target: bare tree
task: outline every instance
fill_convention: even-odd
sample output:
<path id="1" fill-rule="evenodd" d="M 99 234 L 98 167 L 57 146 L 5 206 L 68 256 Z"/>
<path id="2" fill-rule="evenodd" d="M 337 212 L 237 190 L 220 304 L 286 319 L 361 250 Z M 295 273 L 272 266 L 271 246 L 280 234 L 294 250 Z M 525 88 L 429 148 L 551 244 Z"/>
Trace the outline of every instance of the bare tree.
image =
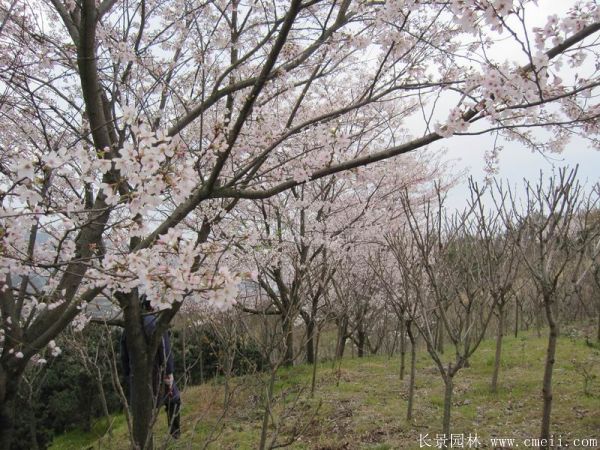
<path id="1" fill-rule="evenodd" d="M 426 286 L 417 297 L 419 304 L 417 315 L 421 320 L 415 322 L 426 344 L 428 352 L 435 363 L 443 380 L 445 388 L 444 399 L 443 432 L 447 439 L 450 435 L 450 422 L 454 385 L 454 378 L 458 372 L 468 364 L 468 360 L 481 343 L 495 306 L 492 299 L 481 288 L 481 268 L 472 260 L 472 254 L 477 251 L 478 241 L 473 232 L 472 210 L 447 216 L 443 207 L 443 197 L 439 193 L 437 203 L 427 202 L 420 211 L 416 211 L 407 192 L 402 199 L 402 206 L 406 216 L 408 233 L 419 257 L 419 265 L 426 280 Z M 454 350 L 454 360 L 446 361 L 436 346 L 435 328 L 432 323 L 433 312 L 437 313 L 438 320 L 451 343 Z"/>
<path id="2" fill-rule="evenodd" d="M 506 197 L 493 198 L 494 202 L 491 208 L 486 206 L 484 200 L 486 189 L 480 187 L 471 180 L 470 182 L 471 202 L 476 223 L 477 238 L 480 242 L 479 250 L 472 255 L 481 267 L 481 276 L 480 280 L 484 285 L 484 289 L 489 292 L 495 306 L 495 314 L 497 318 L 497 329 L 494 365 L 491 382 L 491 391 L 496 393 L 501 362 L 502 344 L 505 328 L 506 307 L 511 297 L 519 268 L 519 255 L 513 242 L 508 236 L 501 217 L 502 208 L 498 203 L 506 202 Z"/>
<path id="3" fill-rule="evenodd" d="M 516 200 L 510 190 L 504 190 L 498 185 L 497 190 L 501 199 L 508 195 L 509 201 L 502 205 L 502 217 L 509 236 L 518 250 L 521 259 L 534 283 L 541 300 L 549 330 L 542 389 L 543 405 L 540 436 L 543 443 L 540 448 L 549 448 L 551 415 L 553 398 L 552 378 L 559 332 L 559 318 L 557 314 L 560 301 L 565 298 L 582 279 L 582 275 L 586 270 L 584 262 L 585 249 L 591 234 L 576 234 L 577 230 L 589 229 L 590 211 L 591 203 L 598 200 L 584 197 L 581 186 L 576 179 L 576 170 L 561 169 L 558 174 L 551 176 L 547 184 L 543 182 L 542 175 L 535 185 L 528 182 L 524 183 L 526 200 L 523 210 L 519 210 Z"/>
<path id="4" fill-rule="evenodd" d="M 401 330 L 406 331 L 410 344 L 410 373 L 408 391 L 407 420 L 411 421 L 413 417 L 416 370 L 416 338 L 414 325 L 416 321 L 424 321 L 417 315 L 423 311 L 419 306 L 425 303 L 422 297 L 426 295 L 427 289 L 424 273 L 418 252 L 405 228 L 395 233 L 391 233 L 385 236 L 386 243 L 396 263 L 395 270 L 390 270 L 382 257 L 386 252 L 380 252 L 376 271 L 398 318 L 404 325 Z M 401 349 L 401 376 L 403 371 L 404 361 L 404 349 Z"/>

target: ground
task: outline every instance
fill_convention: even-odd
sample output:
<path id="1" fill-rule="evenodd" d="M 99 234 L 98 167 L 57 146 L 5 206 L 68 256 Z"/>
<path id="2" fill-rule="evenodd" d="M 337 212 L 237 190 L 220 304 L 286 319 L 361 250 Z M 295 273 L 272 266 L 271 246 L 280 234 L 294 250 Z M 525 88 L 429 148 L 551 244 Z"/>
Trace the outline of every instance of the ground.
<path id="1" fill-rule="evenodd" d="M 436 435 L 441 433 L 443 390 L 441 378 L 426 351 L 419 351 L 415 399 L 415 418 L 409 423 L 406 419 L 408 368 L 404 381 L 399 378 L 399 357 L 376 356 L 344 359 L 340 368 L 331 361 L 318 365 L 316 392 L 310 399 L 311 367 L 304 365 L 279 371 L 276 388 L 276 405 L 272 414 L 279 428 L 277 443 L 284 443 L 296 431 L 297 437 L 288 448 L 323 450 L 362 449 L 403 449 L 436 448 Z M 492 394 L 489 390 L 494 354 L 494 342 L 486 339 L 470 361 L 470 367 L 461 370 L 456 377 L 452 416 L 452 432 L 455 436 L 454 448 L 476 448 L 476 442 L 469 442 L 468 438 L 477 439 L 478 448 L 502 448 L 489 438 L 515 438 L 512 447 L 507 441 L 503 448 L 526 448 L 539 434 L 541 415 L 541 386 L 547 337 L 524 332 L 520 337 L 505 337 L 498 394 Z M 183 392 L 183 435 L 177 442 L 167 441 L 165 414 L 161 413 L 156 429 L 156 441 L 160 448 L 257 449 L 260 438 L 263 406 L 261 396 L 267 379 L 262 374 L 233 379 L 234 400 L 223 415 L 223 380 L 189 388 Z M 561 444 L 573 447 L 577 439 L 589 439 L 582 448 L 600 448 L 600 350 L 585 339 L 581 332 L 565 329 L 559 341 L 554 376 L 554 397 L 552 425 L 556 448 Z M 111 434 L 106 433 L 107 421 L 99 421 L 93 433 L 72 432 L 55 439 L 53 449 L 105 448 L 110 449 L 128 448 L 127 427 L 123 416 L 116 416 L 112 421 Z M 584 394 L 584 370 L 597 375 L 588 386 L 588 393 Z M 269 427 L 269 442 L 275 434 L 276 426 Z"/>

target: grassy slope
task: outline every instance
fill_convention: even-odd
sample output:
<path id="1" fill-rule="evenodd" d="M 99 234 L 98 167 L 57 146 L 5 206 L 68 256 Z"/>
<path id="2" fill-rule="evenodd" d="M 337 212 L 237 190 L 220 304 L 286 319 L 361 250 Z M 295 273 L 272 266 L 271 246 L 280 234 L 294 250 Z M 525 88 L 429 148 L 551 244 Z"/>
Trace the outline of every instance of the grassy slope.
<path id="1" fill-rule="evenodd" d="M 274 416 L 280 421 L 280 442 L 294 426 L 304 431 L 290 449 L 419 449 L 418 437 L 421 432 L 434 436 L 441 431 L 443 393 L 441 379 L 427 354 L 419 351 L 415 403 L 415 418 L 411 424 L 405 420 L 406 408 L 407 379 L 399 380 L 399 358 L 376 357 L 344 359 L 339 373 L 329 362 L 319 365 L 316 399 L 308 399 L 311 370 L 307 365 L 279 372 L 277 383 L 278 403 Z M 541 383 L 546 340 L 532 335 L 505 339 L 499 391 L 495 396 L 488 389 L 493 363 L 494 343 L 486 340 L 470 361 L 472 365 L 457 374 L 452 422 L 454 433 L 477 434 L 484 445 L 489 436 L 523 438 L 538 437 L 541 412 Z M 216 439 L 207 447 L 213 449 L 256 449 L 260 436 L 261 402 L 257 393 L 261 391 L 261 375 L 234 380 L 234 402 L 222 421 L 222 385 L 216 383 L 188 388 L 183 395 L 183 436 L 175 443 L 165 442 L 165 415 L 162 411 L 157 426 L 157 442 L 172 448 L 202 448 L 209 439 Z M 600 438 L 600 376 L 591 384 L 592 396 L 583 396 L 583 378 L 572 361 L 595 360 L 594 372 L 600 374 L 600 355 L 581 340 L 562 337 L 559 342 L 554 375 L 554 399 L 552 431 L 566 442 L 571 438 Z M 112 436 L 98 437 L 106 427 L 106 421 L 98 423 L 93 434 L 73 432 L 55 439 L 53 449 L 107 448 L 119 449 L 128 447 L 127 429 L 123 416 L 117 416 L 113 422 Z"/>

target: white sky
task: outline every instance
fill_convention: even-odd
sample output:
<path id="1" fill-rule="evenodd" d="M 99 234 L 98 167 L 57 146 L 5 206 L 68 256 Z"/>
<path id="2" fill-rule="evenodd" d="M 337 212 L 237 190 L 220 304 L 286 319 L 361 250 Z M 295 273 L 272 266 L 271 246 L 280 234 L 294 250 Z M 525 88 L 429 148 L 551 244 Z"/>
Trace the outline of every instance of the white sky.
<path id="1" fill-rule="evenodd" d="M 517 143 L 509 142 L 504 144 L 504 150 L 500 153 L 497 177 L 507 181 L 512 186 L 521 187 L 524 179 L 537 180 L 541 170 L 545 177 L 565 166 L 574 168 L 578 164 L 578 177 L 581 182 L 587 185 L 588 189 L 600 180 L 600 152 L 588 147 L 586 142 L 573 141 L 563 153 L 542 155 L 523 148 Z M 485 136 L 475 137 L 468 137 L 455 137 L 445 141 L 446 153 L 446 159 L 456 160 L 454 164 L 456 170 L 465 170 L 467 174 L 462 182 L 448 193 L 446 206 L 452 209 L 464 209 L 468 195 L 467 179 L 470 174 L 476 182 L 483 183 L 486 177 L 484 155 L 485 150 L 493 145 L 493 136 Z"/>
<path id="2" fill-rule="evenodd" d="M 571 141 L 564 152 L 560 154 L 551 153 L 543 155 L 538 153 L 533 153 L 518 143 L 503 141 L 498 143 L 504 147 L 499 156 L 498 173 L 497 177 L 508 181 L 511 186 L 523 186 L 523 179 L 537 179 L 542 170 L 545 177 L 563 167 L 574 167 L 579 164 L 578 174 L 579 180 L 587 185 L 588 189 L 600 180 L 600 151 L 590 148 L 589 143 L 581 139 Z M 486 176 L 484 154 L 493 148 L 495 138 L 490 134 L 480 136 L 455 136 L 430 146 L 430 151 L 445 152 L 445 160 L 451 160 L 457 172 L 463 170 L 467 173 L 462 182 L 449 193 L 447 199 L 447 206 L 452 209 L 456 208 L 461 209 L 465 207 L 468 194 L 467 179 L 470 174 L 477 182 L 483 183 Z M 540 0 L 537 7 L 530 3 L 527 8 L 531 26 L 544 26 L 549 15 L 556 14 L 561 18 L 575 2 L 574 0 Z M 511 59 L 511 49 L 499 46 L 492 56 L 497 60 Z M 575 73 L 573 69 L 569 69 L 571 77 Z M 452 105 L 448 103 L 448 110 Z"/>

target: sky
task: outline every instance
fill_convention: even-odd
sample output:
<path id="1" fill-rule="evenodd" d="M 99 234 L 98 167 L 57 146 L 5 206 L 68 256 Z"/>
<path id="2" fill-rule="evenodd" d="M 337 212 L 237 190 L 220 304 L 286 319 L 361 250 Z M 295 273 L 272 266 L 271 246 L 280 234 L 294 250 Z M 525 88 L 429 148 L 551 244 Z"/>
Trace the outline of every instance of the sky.
<path id="1" fill-rule="evenodd" d="M 578 165 L 578 177 L 581 183 L 585 183 L 588 189 L 600 181 L 600 151 L 590 147 L 589 143 L 582 139 L 573 139 L 561 154 L 551 153 L 545 154 L 533 153 L 518 143 L 505 141 L 499 143 L 504 147 L 499 156 L 497 177 L 507 181 L 512 186 L 523 186 L 523 179 L 538 180 L 541 170 L 545 177 L 563 167 L 574 167 Z M 454 168 L 453 172 L 465 171 L 466 175 L 458 185 L 449 192 L 446 205 L 451 209 L 462 209 L 467 205 L 468 191 L 468 176 L 472 176 L 475 181 L 483 183 L 486 177 L 484 153 L 493 147 L 495 137 L 489 134 L 480 136 L 453 136 L 430 146 L 428 150 L 443 153 L 445 161 L 450 161 Z M 527 14 L 530 19 L 530 26 L 544 26 L 549 15 L 556 14 L 560 17 L 564 16 L 566 10 L 576 2 L 571 0 L 540 0 L 537 7 L 530 4 L 531 12 Z M 511 49 L 500 46 L 494 52 L 493 57 L 498 60 L 511 59 Z M 571 69 L 571 76 L 576 73 Z M 448 103 L 448 110 L 452 105 Z"/>
<path id="2" fill-rule="evenodd" d="M 585 185 L 588 190 L 600 181 L 600 151 L 588 147 L 588 143 L 581 140 L 574 141 L 561 153 L 544 155 L 525 149 L 517 143 L 509 142 L 504 143 L 505 147 L 500 154 L 497 178 L 505 180 L 512 186 L 517 186 L 517 193 L 523 185 L 523 179 L 538 180 L 541 170 L 545 178 L 564 166 L 574 168 L 578 165 L 578 177 L 581 183 Z M 476 182 L 484 183 L 486 178 L 484 154 L 486 149 L 492 147 L 494 137 L 490 136 L 470 137 L 453 137 L 442 143 L 446 148 L 444 160 L 451 161 L 456 171 L 464 170 L 466 174 L 462 181 L 448 193 L 446 206 L 451 209 L 457 209 L 462 210 L 467 205 L 468 191 L 468 177 L 471 176 Z"/>

